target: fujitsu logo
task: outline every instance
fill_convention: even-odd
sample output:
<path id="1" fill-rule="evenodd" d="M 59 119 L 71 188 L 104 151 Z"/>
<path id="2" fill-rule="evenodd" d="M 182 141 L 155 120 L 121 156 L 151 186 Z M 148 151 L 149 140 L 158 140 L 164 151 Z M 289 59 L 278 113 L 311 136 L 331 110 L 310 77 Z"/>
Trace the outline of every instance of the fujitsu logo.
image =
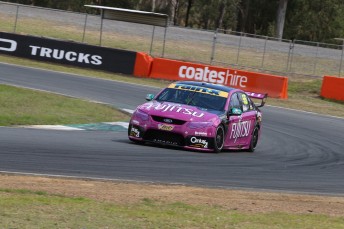
<path id="1" fill-rule="evenodd" d="M 72 51 L 68 51 L 56 49 L 46 48 L 48 47 L 42 47 L 30 45 L 31 51 L 31 55 L 60 60 L 64 59 L 71 62 L 76 62 L 90 64 L 97 65 L 101 65 L 102 63 L 102 57 L 98 55 L 94 55 L 83 53 L 79 53 Z"/>
<path id="2" fill-rule="evenodd" d="M 249 121 L 242 121 L 244 122 L 233 123 L 232 128 L 230 134 L 230 139 L 235 139 L 235 141 L 234 141 L 235 143 L 238 138 L 246 137 L 250 134 L 251 124 L 251 122 Z"/>
<path id="3" fill-rule="evenodd" d="M 189 115 L 200 118 L 204 116 L 204 113 L 195 111 L 192 109 L 183 107 L 179 104 L 164 104 L 149 102 L 151 103 L 148 103 L 141 105 L 141 108 L 149 110 L 149 109 L 154 108 L 155 110 L 159 110 L 161 112 L 173 112 L 180 113 L 184 114 Z"/>

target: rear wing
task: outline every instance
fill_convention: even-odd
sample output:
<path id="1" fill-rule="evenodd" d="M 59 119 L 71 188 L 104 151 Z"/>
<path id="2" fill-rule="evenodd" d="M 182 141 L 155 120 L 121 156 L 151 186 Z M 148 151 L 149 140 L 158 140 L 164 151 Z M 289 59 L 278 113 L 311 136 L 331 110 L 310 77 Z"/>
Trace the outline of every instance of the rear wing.
<path id="1" fill-rule="evenodd" d="M 255 93 L 249 92 L 245 92 L 250 98 L 255 99 L 261 100 L 261 103 L 259 104 L 254 104 L 258 107 L 263 107 L 267 99 L 268 94 L 267 93 L 261 94 L 263 93 Z"/>

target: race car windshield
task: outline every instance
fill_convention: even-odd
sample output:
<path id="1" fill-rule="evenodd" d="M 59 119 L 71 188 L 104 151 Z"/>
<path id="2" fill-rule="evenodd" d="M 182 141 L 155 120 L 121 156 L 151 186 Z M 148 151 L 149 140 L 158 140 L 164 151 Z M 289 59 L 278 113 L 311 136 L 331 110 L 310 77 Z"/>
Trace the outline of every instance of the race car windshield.
<path id="1" fill-rule="evenodd" d="M 157 98 L 156 100 L 162 102 L 166 101 L 167 102 L 172 102 L 176 103 L 189 105 L 194 106 L 208 110 L 210 110 L 223 111 L 226 102 L 226 98 L 224 97 L 198 92 L 185 90 L 181 90 L 172 88 L 166 88 Z"/>

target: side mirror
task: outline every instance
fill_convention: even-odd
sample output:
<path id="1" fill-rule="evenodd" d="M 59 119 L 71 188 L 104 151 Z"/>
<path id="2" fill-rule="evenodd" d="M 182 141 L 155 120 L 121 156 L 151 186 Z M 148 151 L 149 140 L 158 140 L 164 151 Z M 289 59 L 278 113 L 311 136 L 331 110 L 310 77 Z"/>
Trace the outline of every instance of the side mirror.
<path id="1" fill-rule="evenodd" d="M 146 100 L 149 101 L 153 100 L 155 96 L 154 94 L 147 94 L 146 96 Z"/>
<path id="2" fill-rule="evenodd" d="M 243 113 L 241 109 L 237 108 L 231 108 L 227 113 L 227 117 L 229 118 L 231 116 L 239 116 Z"/>

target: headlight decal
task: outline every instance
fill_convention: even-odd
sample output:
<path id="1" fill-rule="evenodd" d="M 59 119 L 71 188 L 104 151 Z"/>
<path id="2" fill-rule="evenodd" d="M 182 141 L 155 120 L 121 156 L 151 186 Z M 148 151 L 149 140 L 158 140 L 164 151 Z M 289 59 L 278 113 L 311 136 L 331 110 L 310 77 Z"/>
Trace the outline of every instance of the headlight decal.
<path id="1" fill-rule="evenodd" d="M 188 124 L 188 128 L 193 129 L 199 129 L 209 127 L 213 125 L 213 123 L 211 122 L 191 122 L 189 123 Z"/>
<path id="2" fill-rule="evenodd" d="M 149 115 L 146 113 L 140 110 L 136 110 L 135 114 L 134 112 L 135 117 L 144 121 L 148 121 L 149 119 Z"/>

